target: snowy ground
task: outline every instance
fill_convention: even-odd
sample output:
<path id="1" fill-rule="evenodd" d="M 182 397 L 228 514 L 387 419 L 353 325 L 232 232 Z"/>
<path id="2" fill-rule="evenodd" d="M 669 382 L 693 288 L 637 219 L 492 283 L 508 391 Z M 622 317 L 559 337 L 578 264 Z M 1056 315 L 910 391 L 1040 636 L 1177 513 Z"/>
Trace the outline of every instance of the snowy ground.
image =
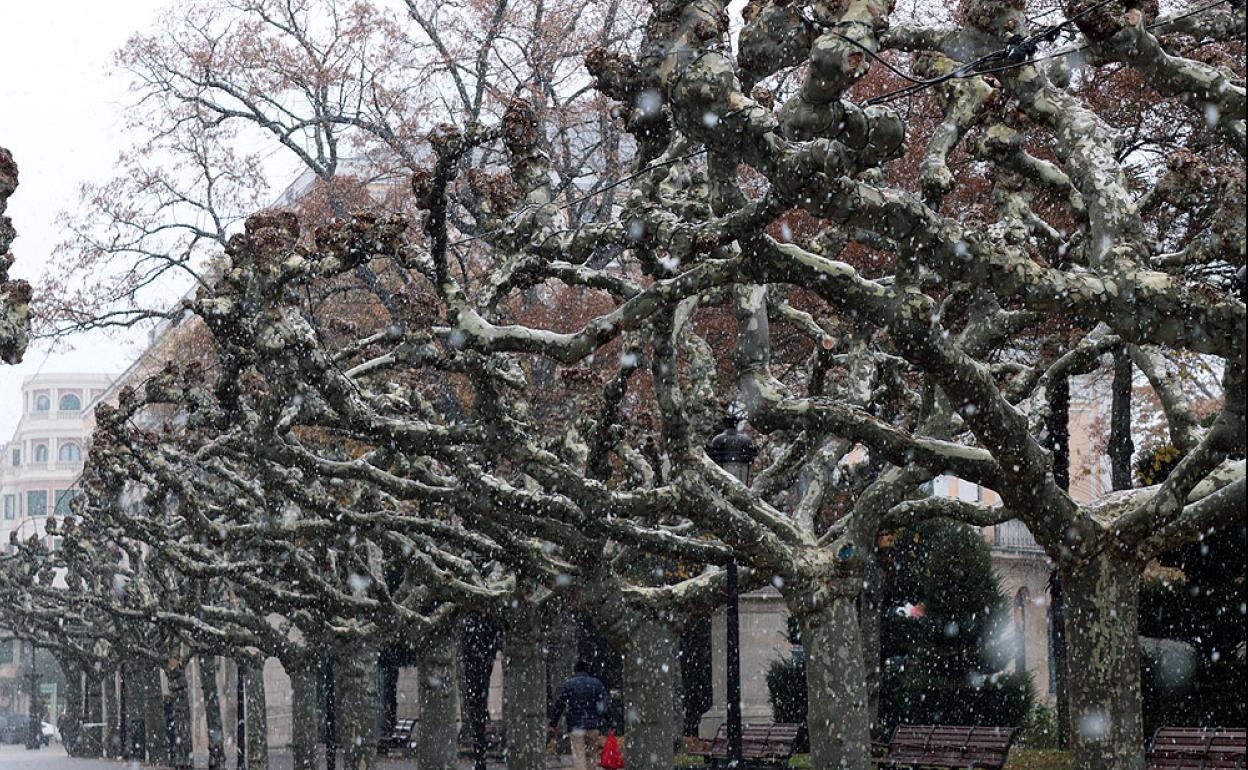
<path id="1" fill-rule="evenodd" d="M 29 751 L 18 745 L 0 745 L 0 770 L 126 770 L 153 767 L 125 761 L 74 759 L 68 758 L 60 746 L 55 745 L 35 751 Z M 415 767 L 415 761 L 410 759 L 379 758 L 378 763 L 379 770 L 409 770 Z M 271 757 L 270 770 L 289 770 L 291 764 L 289 755 L 275 752 Z M 571 767 L 570 758 L 561 756 L 558 761 L 552 758 L 549 768 Z M 196 767 L 206 767 L 206 757 L 197 757 Z M 466 769 L 472 764 L 461 759 L 460 766 Z M 491 763 L 490 768 L 503 768 L 502 764 Z M 340 760 L 338 768 L 344 767 Z"/>

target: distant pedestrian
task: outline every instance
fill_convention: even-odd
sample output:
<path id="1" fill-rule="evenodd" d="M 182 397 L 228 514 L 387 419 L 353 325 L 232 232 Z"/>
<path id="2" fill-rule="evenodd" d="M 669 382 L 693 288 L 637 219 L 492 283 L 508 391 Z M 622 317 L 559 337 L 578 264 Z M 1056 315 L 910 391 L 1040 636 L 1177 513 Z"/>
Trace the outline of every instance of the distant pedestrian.
<path id="1" fill-rule="evenodd" d="M 611 703 L 609 694 L 602 682 L 588 673 L 588 664 L 583 660 L 578 660 L 574 668 L 574 674 L 564 683 L 551 713 L 550 724 L 552 732 L 556 729 L 560 719 L 566 715 L 567 728 L 570 736 L 574 770 L 589 770 L 588 756 L 596 757 L 600 747 L 601 730 L 607 726 Z"/>

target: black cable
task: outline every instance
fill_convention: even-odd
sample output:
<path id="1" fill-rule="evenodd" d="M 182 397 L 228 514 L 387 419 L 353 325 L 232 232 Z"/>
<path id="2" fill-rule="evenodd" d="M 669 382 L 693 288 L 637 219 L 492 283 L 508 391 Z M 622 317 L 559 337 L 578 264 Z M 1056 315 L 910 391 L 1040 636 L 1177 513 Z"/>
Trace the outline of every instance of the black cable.
<path id="1" fill-rule="evenodd" d="M 1085 50 L 1093 46 L 1091 42 L 1038 57 L 1034 56 L 1040 42 L 1051 42 L 1057 39 L 1063 29 L 1083 16 L 1115 0 L 1104 0 L 1063 21 L 1026 38 L 1016 34 L 1008 40 L 1005 48 L 986 55 L 964 65 L 945 75 L 926 81 L 920 81 L 901 75 L 915 84 L 866 100 L 862 104 L 866 106 L 883 103 L 916 93 L 934 85 L 954 79 L 962 79 L 996 73 L 1056 58 Z M 1217 0 L 1212 3 L 1176 17 L 1157 21 L 1147 26 L 1150 30 L 1200 14 L 1227 3 L 1234 4 L 1243 0 Z M 984 69 L 982 65 L 989 62 L 1003 60 L 1009 62 L 1001 66 Z M 873 58 L 883 63 L 883 59 L 873 54 Z"/>

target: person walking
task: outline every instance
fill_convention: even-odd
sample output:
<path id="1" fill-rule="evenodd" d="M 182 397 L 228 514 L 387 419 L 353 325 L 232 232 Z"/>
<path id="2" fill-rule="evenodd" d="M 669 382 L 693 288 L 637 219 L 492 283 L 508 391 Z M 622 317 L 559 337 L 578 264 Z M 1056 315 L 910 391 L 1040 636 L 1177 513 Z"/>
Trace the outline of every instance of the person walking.
<path id="1" fill-rule="evenodd" d="M 601 681 L 588 673 L 588 664 L 583 660 L 578 660 L 574 668 L 574 675 L 565 681 L 551 712 L 550 727 L 552 733 L 556 731 L 560 719 L 565 716 L 570 739 L 574 770 L 586 770 L 590 767 L 588 757 L 591 751 L 596 753 L 599 749 L 601 732 L 607 725 L 611 703 L 609 694 Z"/>

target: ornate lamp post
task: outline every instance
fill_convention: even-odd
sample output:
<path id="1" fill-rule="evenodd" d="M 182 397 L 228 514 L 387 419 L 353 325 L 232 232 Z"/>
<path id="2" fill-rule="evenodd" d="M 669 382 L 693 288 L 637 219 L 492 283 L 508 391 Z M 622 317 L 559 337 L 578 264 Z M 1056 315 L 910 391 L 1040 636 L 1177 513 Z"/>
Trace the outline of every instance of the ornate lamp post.
<path id="1" fill-rule="evenodd" d="M 743 764 L 741 703 L 738 567 L 735 558 L 728 565 L 726 593 L 726 659 L 727 667 L 726 676 L 727 734 L 729 746 L 729 767 L 739 767 Z M 757 454 L 757 449 L 749 436 L 737 431 L 738 417 L 730 412 L 724 417 L 723 430 L 711 439 L 705 450 L 711 459 L 743 483 L 748 485 L 751 465 Z"/>

